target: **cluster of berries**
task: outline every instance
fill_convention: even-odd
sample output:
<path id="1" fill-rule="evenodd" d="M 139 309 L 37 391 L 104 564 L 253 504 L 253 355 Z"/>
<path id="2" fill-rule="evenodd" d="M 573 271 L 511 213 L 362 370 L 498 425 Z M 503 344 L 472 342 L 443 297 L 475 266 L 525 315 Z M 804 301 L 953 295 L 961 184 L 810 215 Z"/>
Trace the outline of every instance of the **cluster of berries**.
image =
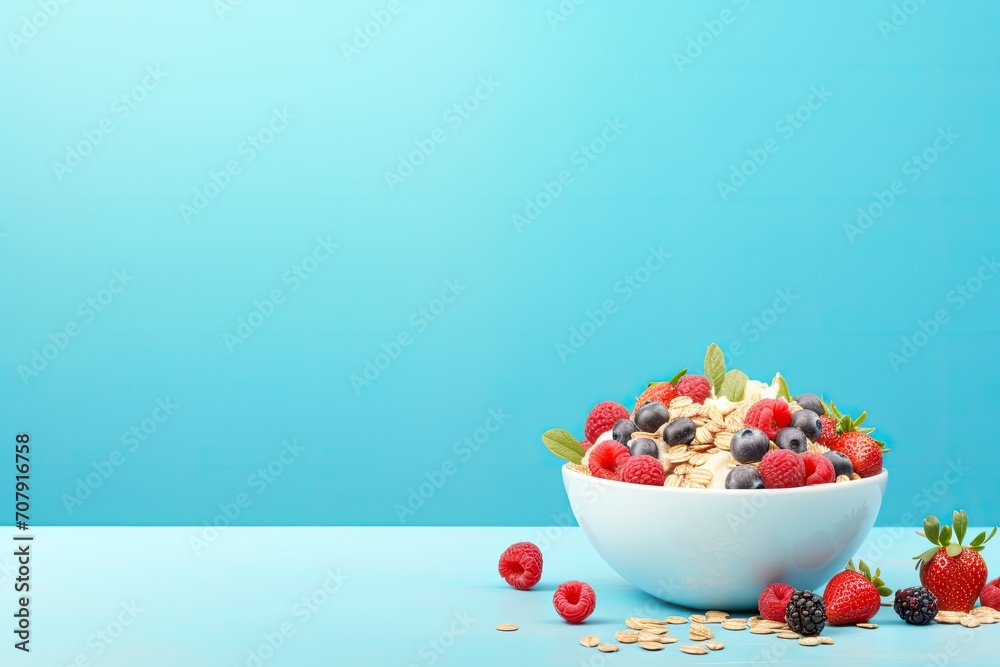
<path id="1" fill-rule="evenodd" d="M 501 555 L 498 566 L 499 573 L 509 585 L 519 590 L 529 590 L 540 581 L 542 573 L 542 555 L 540 550 L 535 544 L 528 542 L 519 542 L 508 547 Z M 569 623 L 579 624 L 591 615 L 596 607 L 596 594 L 591 586 L 581 581 L 567 581 L 557 587 L 552 600 L 556 612 Z"/>
<path id="2" fill-rule="evenodd" d="M 954 513 L 953 526 L 941 528 L 935 516 L 927 517 L 923 534 L 936 545 L 917 558 L 922 586 L 896 590 L 893 604 L 894 611 L 909 625 L 926 625 L 933 621 L 940 611 L 969 613 L 978 598 L 983 606 L 1000 610 L 1000 579 L 987 583 L 987 567 L 979 552 L 996 531 L 987 536 L 985 532 L 973 539 L 969 546 L 962 546 L 968 523 L 964 510 Z M 800 591 L 787 584 L 777 583 L 765 588 L 758 602 L 761 617 L 773 621 L 787 623 L 790 629 L 805 636 L 818 635 L 827 623 L 836 626 L 854 625 L 869 622 L 878 612 L 882 597 L 890 595 L 891 591 L 883 582 L 877 568 L 873 574 L 864 561 L 860 561 L 858 570 L 850 560 L 846 569 L 832 578 L 821 596 L 808 591 Z M 953 533 L 958 539 L 958 545 L 949 542 Z"/>

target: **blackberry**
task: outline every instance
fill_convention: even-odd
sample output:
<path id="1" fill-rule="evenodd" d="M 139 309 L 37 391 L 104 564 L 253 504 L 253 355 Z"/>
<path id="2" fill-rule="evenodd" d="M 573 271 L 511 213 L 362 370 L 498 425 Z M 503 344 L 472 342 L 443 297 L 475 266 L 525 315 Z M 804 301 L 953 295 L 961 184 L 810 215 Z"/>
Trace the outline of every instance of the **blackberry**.
<path id="1" fill-rule="evenodd" d="M 805 636 L 817 636 L 823 631 L 827 620 L 825 604 L 822 597 L 807 590 L 795 590 L 786 608 L 786 622 L 791 630 Z"/>
<path id="2" fill-rule="evenodd" d="M 915 587 L 899 590 L 895 594 L 893 609 L 907 624 L 918 625 L 925 625 L 930 623 L 938 613 L 939 609 L 937 597 L 929 590 L 923 587 Z"/>

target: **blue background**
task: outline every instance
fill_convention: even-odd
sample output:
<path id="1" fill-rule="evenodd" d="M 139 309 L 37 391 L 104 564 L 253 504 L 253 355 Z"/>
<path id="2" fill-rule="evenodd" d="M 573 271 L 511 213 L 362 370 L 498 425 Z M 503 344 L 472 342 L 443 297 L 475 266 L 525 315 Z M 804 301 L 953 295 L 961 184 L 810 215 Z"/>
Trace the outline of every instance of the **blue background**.
<path id="1" fill-rule="evenodd" d="M 247 2 L 221 13 L 210 1 L 70 3 L 31 31 L 36 1 L 3 3 L 0 248 L 0 440 L 31 432 L 34 524 L 203 524 L 228 510 L 234 524 L 544 524 L 561 522 L 569 512 L 554 459 L 538 435 L 555 425 L 580 433 L 589 408 L 601 399 L 630 400 L 650 381 L 700 364 L 707 344 L 718 340 L 735 365 L 761 380 L 783 371 L 794 392 L 820 392 L 855 412 L 865 409 L 893 450 L 886 461 L 893 477 L 879 523 L 889 526 L 965 506 L 977 525 L 998 521 L 995 473 L 976 459 L 991 454 L 999 365 L 995 352 L 1000 281 L 983 282 L 969 299 L 955 294 L 998 250 L 995 158 L 1000 148 L 1000 56 L 994 39 L 1000 6 L 992 2 L 906 2 L 910 15 L 890 2 L 587 2 L 565 17 L 549 2 L 406 2 L 356 54 L 343 50 L 388 2 Z M 230 160 L 241 170 L 189 223 L 180 211 Z M 224 338 L 277 288 L 286 298 L 241 345 Z M 390 188 L 385 175 L 436 131 L 443 140 L 402 183 Z M 285 273 L 312 253 L 320 236 L 340 245 L 296 290 Z M 578 350 L 560 355 L 556 348 L 610 298 L 615 309 Z M 69 174 L 53 168 L 106 118 L 113 129 Z M 717 185 L 769 141 L 777 150 L 725 198 Z M 267 127 L 275 108 L 295 116 L 251 161 L 244 141 Z M 156 415 L 157 399 L 178 406 L 133 452 L 123 434 Z M 79 332 L 33 376 L 22 369 L 69 323 Z M 859 235 L 850 227 L 898 178 L 902 193 Z M 890 360 L 941 309 L 947 321 L 904 362 Z M 134 278 L 93 318 L 85 306 L 123 269 Z M 118 100 L 158 66 L 165 74 L 125 116 Z M 492 409 L 507 416 L 477 451 L 455 444 L 485 425 Z M 625 126 L 593 161 L 578 152 L 600 136 L 610 118 Z M 260 474 L 293 439 L 303 450 L 268 480 Z M 399 511 L 429 478 L 441 482 L 407 514 Z M 658 271 L 642 274 L 651 247 L 671 255 Z M 525 213 L 528 198 L 546 206 L 520 229 L 511 216 Z M 411 341 L 394 359 L 376 358 L 401 333 Z M 538 195 L 565 170 L 568 185 L 551 201 Z M 351 385 L 370 362 L 386 365 L 369 385 Z M 450 279 L 464 287 L 452 304 L 434 303 Z M 786 313 L 768 313 L 780 290 L 795 297 Z M 447 112 L 478 91 L 464 119 Z M 922 171 L 911 160 L 928 149 L 935 162 Z M 786 113 L 808 118 L 789 135 Z M 953 138 L 937 153 L 934 139 L 950 128 Z M 622 287 L 628 275 L 647 279 L 638 290 Z M 0 494 L 13 492 L 9 469 Z"/>

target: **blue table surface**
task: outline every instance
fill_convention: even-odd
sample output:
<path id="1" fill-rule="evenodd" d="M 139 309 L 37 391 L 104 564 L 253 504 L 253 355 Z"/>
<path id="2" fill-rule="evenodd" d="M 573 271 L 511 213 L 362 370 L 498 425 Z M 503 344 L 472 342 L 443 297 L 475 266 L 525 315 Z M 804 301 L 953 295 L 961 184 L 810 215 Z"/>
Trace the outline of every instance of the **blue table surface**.
<path id="1" fill-rule="evenodd" d="M 703 656 L 682 655 L 677 647 L 689 643 L 685 625 L 670 630 L 683 641 L 654 654 L 624 644 L 618 653 L 606 655 L 579 645 L 580 638 L 590 633 L 610 642 L 629 615 L 660 617 L 693 612 L 660 602 L 630 586 L 601 561 L 578 528 L 300 528 L 228 528 L 214 537 L 203 528 L 49 528 L 31 530 L 31 654 L 14 650 L 11 630 L 5 627 L 2 665 L 226 665 L 239 666 L 371 664 L 376 665 L 508 665 L 513 663 L 569 665 L 732 664 L 792 664 L 973 665 L 994 664 L 1000 647 L 1000 624 L 971 629 L 953 625 L 905 626 L 887 606 L 876 616 L 880 629 L 829 628 L 823 633 L 836 641 L 835 646 L 801 647 L 795 642 L 712 627 L 726 649 Z M 876 528 L 858 554 L 882 568 L 887 584 L 894 588 L 918 584 L 911 557 L 923 548 L 911 529 Z M 521 592 L 508 587 L 497 574 L 497 556 L 512 542 L 531 539 L 544 549 L 544 578 L 533 591 Z M 567 579 L 584 579 L 597 590 L 596 613 L 580 627 L 566 624 L 555 614 L 550 601 L 556 585 Z M 15 606 L 13 548 L 0 557 L 0 610 L 9 627 Z M 497 623 L 516 623 L 521 630 L 507 634 L 494 630 Z M 1000 572 L 1000 559 L 986 550 L 987 560 Z"/>

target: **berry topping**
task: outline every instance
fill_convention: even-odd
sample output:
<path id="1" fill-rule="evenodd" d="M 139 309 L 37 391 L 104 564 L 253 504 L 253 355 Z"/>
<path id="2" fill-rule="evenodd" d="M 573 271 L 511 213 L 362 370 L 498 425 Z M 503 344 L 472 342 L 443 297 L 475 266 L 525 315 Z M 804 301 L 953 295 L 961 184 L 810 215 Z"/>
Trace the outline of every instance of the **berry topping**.
<path id="1" fill-rule="evenodd" d="M 629 419 L 620 419 L 615 422 L 612 428 L 612 439 L 624 445 L 628 443 L 634 433 L 638 431 L 636 424 Z"/>
<path id="2" fill-rule="evenodd" d="M 800 456 L 791 450 L 778 449 L 768 452 L 763 458 L 759 466 L 759 472 L 767 489 L 800 487 L 805 485 L 806 481 L 805 465 Z"/>
<path id="3" fill-rule="evenodd" d="M 662 403 L 666 406 L 669 406 L 670 402 L 679 395 L 677 387 L 673 384 L 669 382 L 658 382 L 650 385 L 637 399 L 635 409 L 637 410 L 645 404 L 652 401 L 658 401 Z"/>
<path id="4" fill-rule="evenodd" d="M 669 421 L 669 411 L 663 403 L 658 401 L 650 401 L 642 406 L 637 410 L 634 422 L 640 431 L 648 433 L 655 433 L 661 426 Z"/>
<path id="5" fill-rule="evenodd" d="M 811 411 L 817 415 L 824 415 L 826 412 L 825 407 L 820 397 L 814 394 L 806 393 L 798 396 L 795 400 L 803 409 Z"/>
<path id="6" fill-rule="evenodd" d="M 791 426 L 779 430 L 776 436 L 775 442 L 779 448 L 792 451 L 800 454 L 806 452 L 808 443 L 806 436 L 801 429 Z"/>
<path id="7" fill-rule="evenodd" d="M 622 419 L 627 419 L 629 414 L 625 407 L 613 402 L 607 401 L 598 404 L 591 411 L 586 421 L 584 432 L 585 438 L 592 442 L 596 442 L 599 436 L 611 429 L 617 420 Z"/>
<path id="8" fill-rule="evenodd" d="M 663 438 L 667 445 L 672 446 L 680 444 L 689 444 L 693 442 L 696 436 L 697 427 L 693 420 L 686 417 L 682 417 L 667 424 L 663 432 Z"/>
<path id="9" fill-rule="evenodd" d="M 500 574 L 508 584 L 519 590 L 528 590 L 537 584 L 541 578 L 542 572 L 542 554 L 537 546 L 529 542 L 520 542 L 512 545 L 505 550 L 500 558 L 498 568 Z"/>
<path id="10" fill-rule="evenodd" d="M 994 609 L 1000 609 L 1000 577 L 986 584 L 983 588 L 980 595 L 980 603 L 984 606 L 990 607 Z"/>
<path id="11" fill-rule="evenodd" d="M 806 477 L 806 486 L 836 482 L 836 474 L 835 469 L 831 461 L 822 455 L 811 452 L 800 454 L 805 467 Z"/>
<path id="12" fill-rule="evenodd" d="M 822 427 L 822 431 L 816 442 L 825 446 L 830 447 L 837 437 L 837 423 L 835 419 L 829 416 L 824 415 L 819 417 Z"/>
<path id="13" fill-rule="evenodd" d="M 849 458 L 843 453 L 831 450 L 822 455 L 826 458 L 833 464 L 835 475 L 838 477 L 842 475 L 850 477 L 854 471 L 853 466 Z"/>
<path id="14" fill-rule="evenodd" d="M 791 423 L 791 414 L 788 403 L 783 399 L 762 399 L 750 407 L 745 417 L 745 426 L 761 429 L 773 441 L 779 431 Z"/>
<path id="15" fill-rule="evenodd" d="M 794 587 L 790 585 L 781 583 L 775 583 L 766 587 L 760 596 L 758 604 L 760 615 L 763 619 L 776 622 L 785 622 L 785 617 L 788 604 L 794 591 Z"/>
<path id="16" fill-rule="evenodd" d="M 596 606 L 596 595 L 592 587 L 581 581 L 566 581 L 557 588 L 553 597 L 553 604 L 558 614 L 568 622 L 574 624 L 581 623 L 592 614 Z"/>
<path id="17" fill-rule="evenodd" d="M 663 468 L 656 457 L 645 455 L 631 456 L 625 463 L 622 472 L 622 478 L 623 482 L 655 486 L 663 486 L 665 479 L 665 474 Z"/>
<path id="18" fill-rule="evenodd" d="M 807 590 L 795 590 L 786 608 L 785 621 L 791 630 L 805 636 L 818 636 L 823 630 L 827 621 L 825 605 L 821 597 Z"/>
<path id="19" fill-rule="evenodd" d="M 632 457 L 641 456 L 650 456 L 655 458 L 659 456 L 659 450 L 655 441 L 648 438 L 640 438 L 629 441 L 628 448 Z"/>
<path id="20" fill-rule="evenodd" d="M 816 442 L 822 434 L 823 426 L 819 416 L 812 410 L 804 409 L 795 413 L 792 417 L 790 425 L 800 429 L 810 441 Z"/>
<path id="21" fill-rule="evenodd" d="M 770 440 L 764 432 L 757 428 L 747 427 L 734 434 L 730 443 L 730 453 L 740 463 L 759 462 L 770 449 Z"/>
<path id="22" fill-rule="evenodd" d="M 938 613 L 939 609 L 938 599 L 931 591 L 924 587 L 913 587 L 896 591 L 893 606 L 894 611 L 908 624 L 915 625 L 926 625 L 932 622 Z"/>
<path id="23" fill-rule="evenodd" d="M 941 610 L 968 613 L 973 607 L 987 580 L 987 565 L 980 554 L 986 543 L 998 532 L 995 526 L 989 535 L 984 531 L 972 540 L 968 546 L 962 546 L 968 527 L 968 518 L 964 510 L 954 512 L 952 526 L 941 526 L 936 517 L 930 515 L 924 522 L 924 529 L 922 533 L 934 546 L 916 558 L 921 583 L 937 597 Z M 953 535 L 958 539 L 957 545 L 950 542 Z"/>
<path id="24" fill-rule="evenodd" d="M 731 469 L 726 477 L 725 484 L 725 489 L 760 489 L 764 488 L 764 483 L 757 468 L 751 465 L 740 465 Z"/>
<path id="25" fill-rule="evenodd" d="M 592 475 L 604 479 L 621 480 L 621 470 L 629 456 L 629 450 L 623 445 L 613 440 L 606 440 L 592 447 L 588 454 L 588 463 Z"/>
<path id="26" fill-rule="evenodd" d="M 703 404 L 705 400 L 711 396 L 712 392 L 712 387 L 707 378 L 699 375 L 686 375 L 677 382 L 677 389 L 680 395 L 689 397 L 696 403 Z"/>
<path id="27" fill-rule="evenodd" d="M 876 475 L 882 471 L 883 463 L 882 451 L 878 443 L 868 435 L 860 432 L 848 432 L 837 437 L 831 448 L 842 453 L 848 457 L 852 464 L 854 471 L 863 478 Z"/>
<path id="28" fill-rule="evenodd" d="M 854 625 L 860 623 L 867 623 L 879 610 L 881 603 L 881 597 L 891 594 L 891 589 L 886 587 L 880 577 L 880 570 L 876 569 L 874 576 L 864 561 L 859 561 L 860 572 L 855 570 L 853 561 L 849 561 L 845 570 L 835 575 L 827 585 L 823 597 L 828 621 L 831 625 L 838 626 Z"/>

